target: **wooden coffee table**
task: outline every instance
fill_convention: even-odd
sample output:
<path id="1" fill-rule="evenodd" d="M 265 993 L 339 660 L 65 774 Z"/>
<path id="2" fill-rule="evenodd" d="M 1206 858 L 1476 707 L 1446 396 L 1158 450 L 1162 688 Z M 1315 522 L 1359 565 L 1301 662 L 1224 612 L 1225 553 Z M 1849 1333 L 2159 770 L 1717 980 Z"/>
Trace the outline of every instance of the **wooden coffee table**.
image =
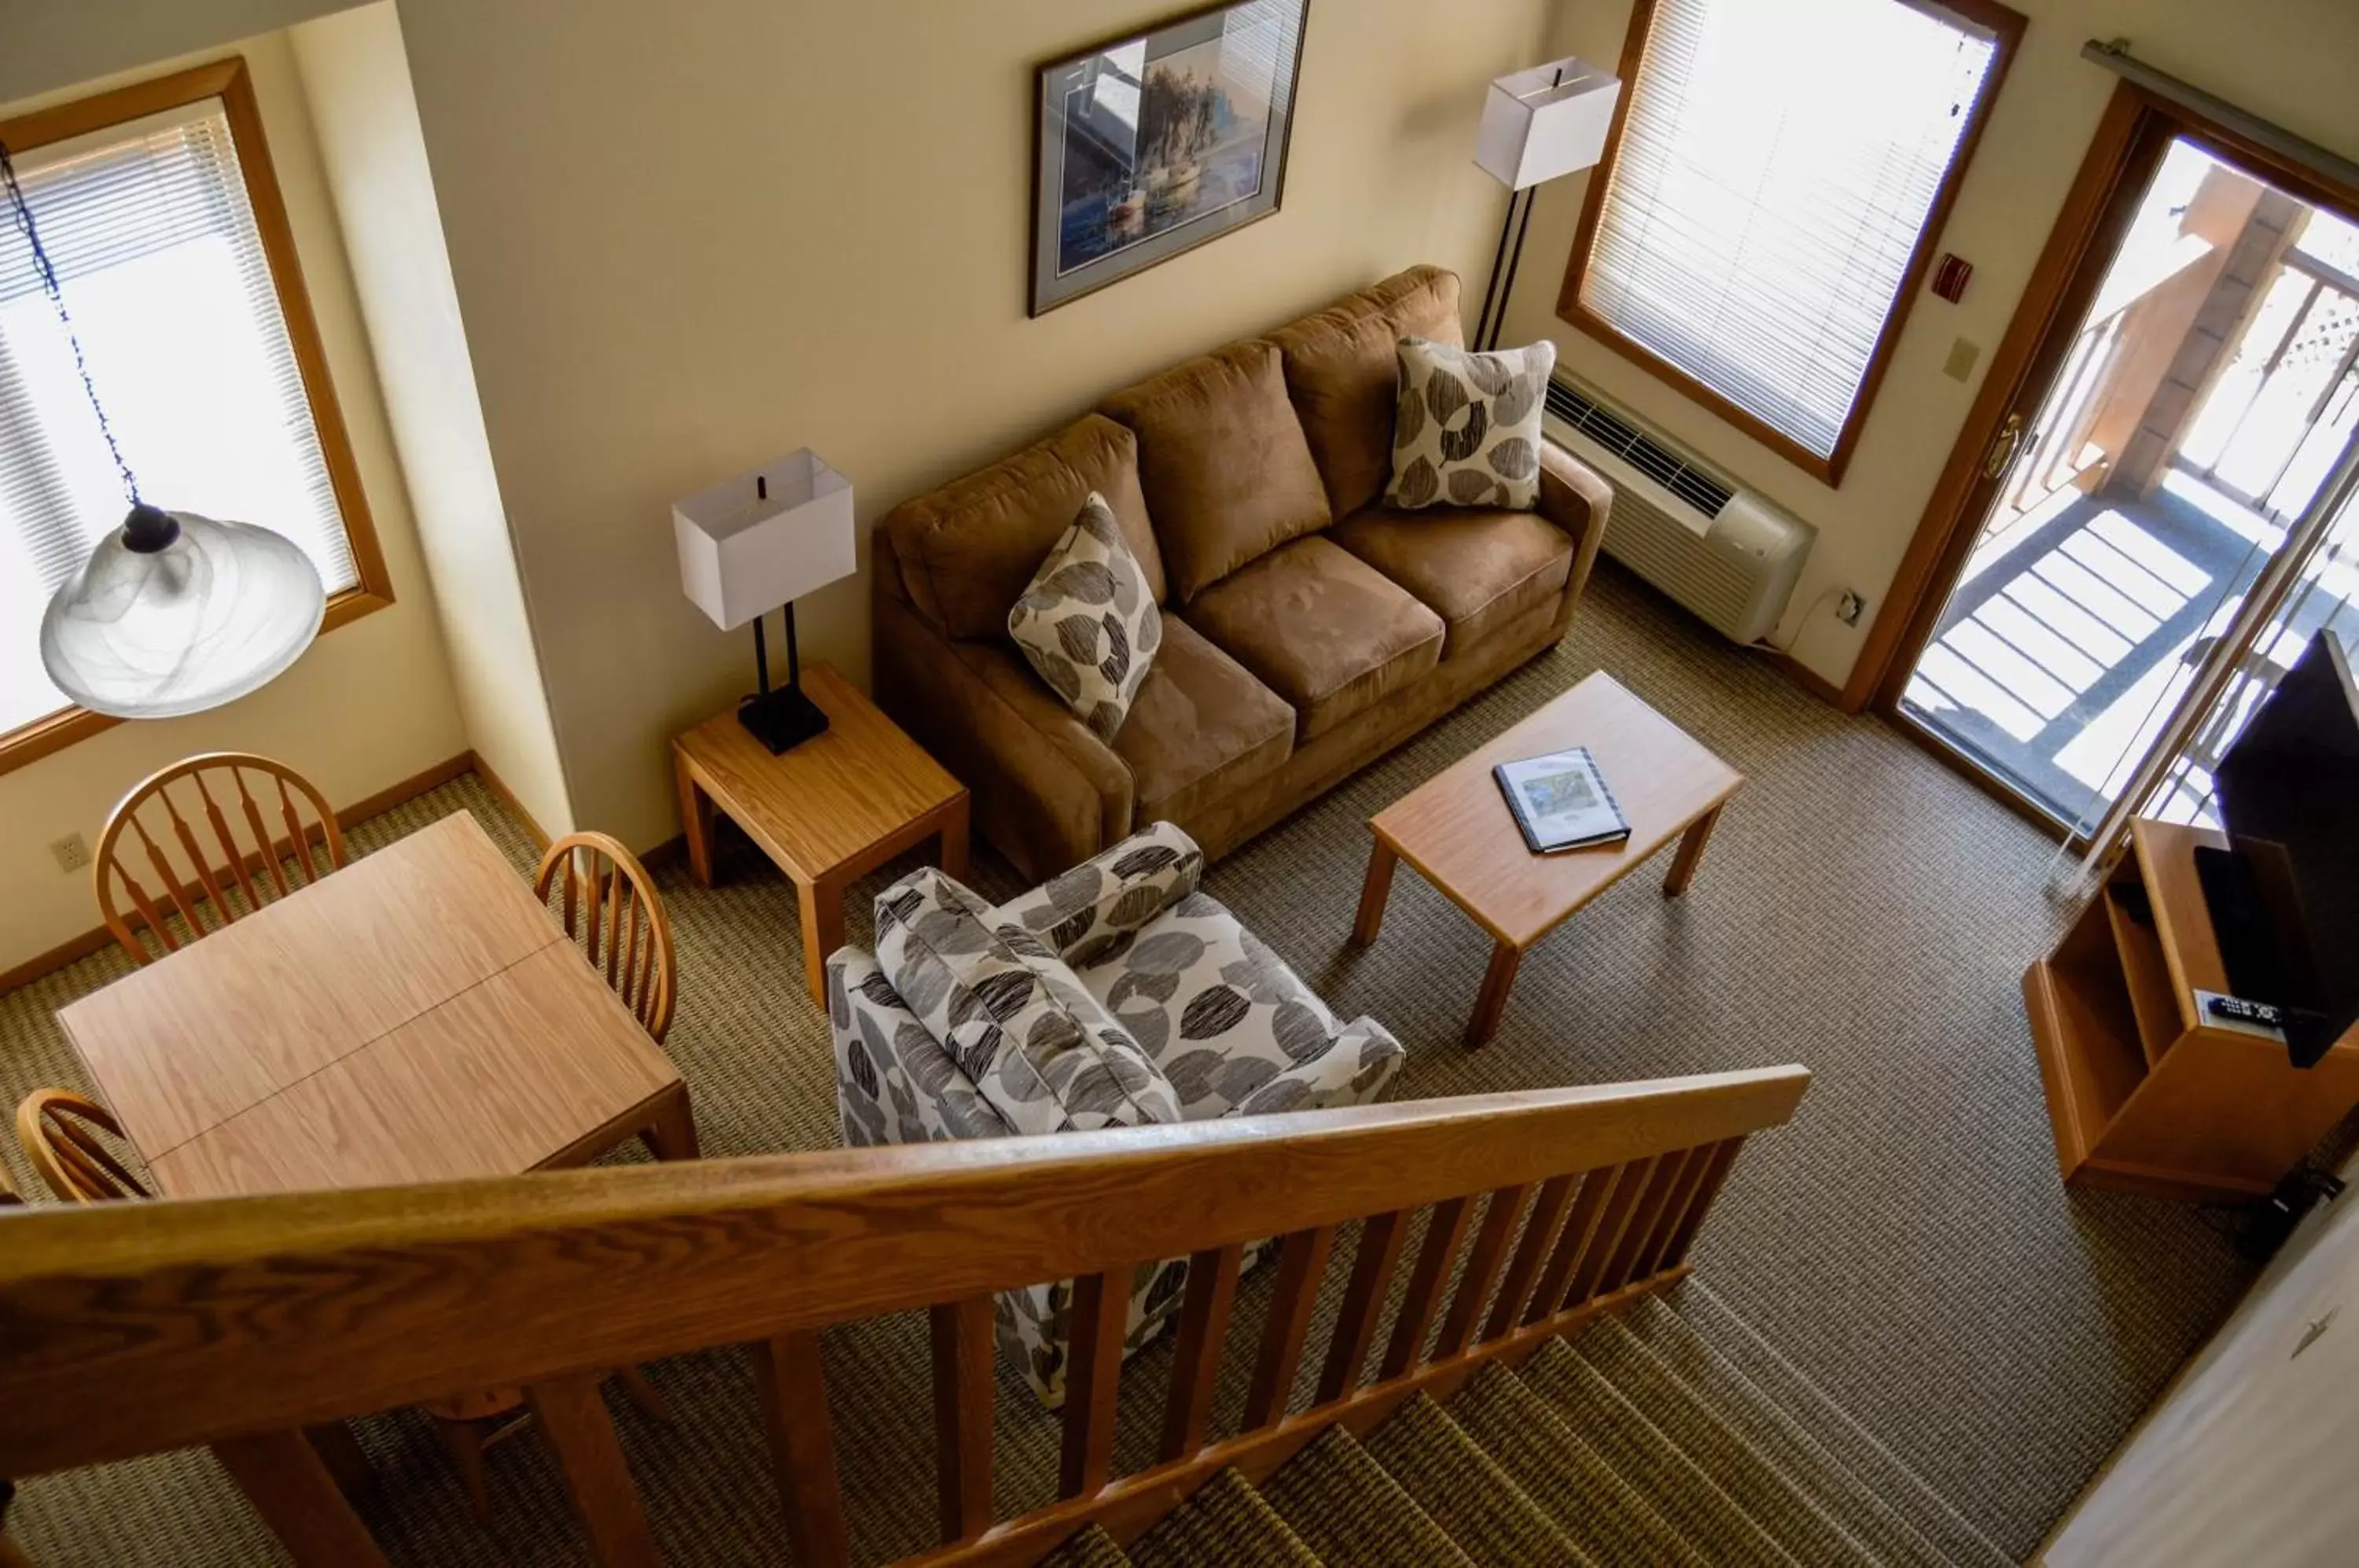
<path id="1" fill-rule="evenodd" d="M 1524 951 L 1679 834 L 1680 842 L 1663 887 L 1668 898 L 1685 892 L 1723 806 L 1744 778 L 1601 670 L 1370 819 L 1374 841 L 1353 936 L 1363 945 L 1377 939 L 1397 860 L 1405 859 L 1495 939 L 1495 946 L 1465 1036 L 1469 1046 L 1480 1046 L 1495 1031 Z M 1577 746 L 1588 746 L 1633 829 L 1625 844 L 1539 855 L 1530 852 L 1491 774 L 1494 765 Z"/>
<path id="2" fill-rule="evenodd" d="M 804 966 L 810 996 L 825 1007 L 825 960 L 844 940 L 842 896 L 847 884 L 929 837 L 939 837 L 940 867 L 953 878 L 966 876 L 969 844 L 969 791 L 832 666 L 815 663 L 802 670 L 803 690 L 829 715 L 829 730 L 777 756 L 745 728 L 732 709 L 674 738 L 677 779 L 691 872 L 702 885 L 712 886 L 714 812 L 724 813 L 749 835 L 799 888 Z"/>

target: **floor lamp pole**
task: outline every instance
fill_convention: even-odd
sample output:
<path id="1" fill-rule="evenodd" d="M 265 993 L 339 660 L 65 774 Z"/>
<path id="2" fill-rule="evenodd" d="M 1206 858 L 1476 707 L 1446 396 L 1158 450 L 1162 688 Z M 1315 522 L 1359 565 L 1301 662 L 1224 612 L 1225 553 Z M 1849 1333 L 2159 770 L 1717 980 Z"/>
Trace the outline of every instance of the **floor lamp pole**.
<path id="1" fill-rule="evenodd" d="M 1495 347 L 1505 319 L 1527 233 L 1536 190 L 1535 186 L 1514 192 L 1504 220 L 1475 342 L 1476 350 L 1486 352 Z"/>

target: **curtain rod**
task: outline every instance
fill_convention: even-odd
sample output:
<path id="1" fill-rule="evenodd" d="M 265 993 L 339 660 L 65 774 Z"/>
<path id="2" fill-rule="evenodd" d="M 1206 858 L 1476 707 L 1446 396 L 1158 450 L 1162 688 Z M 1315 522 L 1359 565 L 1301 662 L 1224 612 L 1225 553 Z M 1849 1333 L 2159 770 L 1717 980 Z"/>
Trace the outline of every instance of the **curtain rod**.
<path id="1" fill-rule="evenodd" d="M 2081 55 L 2166 100 L 2195 112 L 2260 146 L 2347 189 L 2359 189 L 2359 163 L 2132 57 L 2126 40 L 2102 41 L 2092 39 L 2085 44 Z"/>

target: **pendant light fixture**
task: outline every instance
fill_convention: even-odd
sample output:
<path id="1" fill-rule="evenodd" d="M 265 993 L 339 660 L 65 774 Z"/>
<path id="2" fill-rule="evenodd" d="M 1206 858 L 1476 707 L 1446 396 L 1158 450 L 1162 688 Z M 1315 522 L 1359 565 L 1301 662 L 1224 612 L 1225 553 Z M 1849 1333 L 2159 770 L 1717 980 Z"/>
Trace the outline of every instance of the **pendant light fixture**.
<path id="1" fill-rule="evenodd" d="M 0 145 L 0 179 L 40 282 L 63 328 L 85 391 L 131 506 L 125 518 L 56 590 L 40 622 L 40 654 L 49 678 L 65 696 L 87 710 L 119 718 L 158 718 L 201 712 L 252 692 L 290 667 L 316 636 L 324 616 L 325 591 L 315 564 L 294 542 L 266 528 L 166 510 L 145 502 L 99 398 L 58 278 L 5 145 Z"/>

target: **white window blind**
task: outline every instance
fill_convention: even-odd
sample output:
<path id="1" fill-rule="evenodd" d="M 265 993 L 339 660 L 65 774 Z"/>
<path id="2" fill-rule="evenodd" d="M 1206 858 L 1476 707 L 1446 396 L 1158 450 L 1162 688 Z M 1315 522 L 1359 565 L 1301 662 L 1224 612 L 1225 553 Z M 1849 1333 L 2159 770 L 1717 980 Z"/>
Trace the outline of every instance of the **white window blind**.
<path id="1" fill-rule="evenodd" d="M 1821 458 L 1835 451 L 1934 201 L 1996 54 L 1993 38 L 1946 16 L 1897 0 L 1658 0 L 1578 296 L 1582 307 L 1622 334 Z"/>
<path id="2" fill-rule="evenodd" d="M 14 157 L 19 177 L 60 283 L 99 395 L 145 497 L 168 508 L 260 524 L 288 536 L 313 559 L 331 594 L 356 584 L 358 575 L 220 101 L 207 101 Z M 27 245 L 14 223 L 0 222 L 0 735 L 70 705 L 49 681 L 38 658 L 38 625 L 49 594 L 109 529 L 120 527 L 127 504 L 54 308 L 41 289 Z"/>

